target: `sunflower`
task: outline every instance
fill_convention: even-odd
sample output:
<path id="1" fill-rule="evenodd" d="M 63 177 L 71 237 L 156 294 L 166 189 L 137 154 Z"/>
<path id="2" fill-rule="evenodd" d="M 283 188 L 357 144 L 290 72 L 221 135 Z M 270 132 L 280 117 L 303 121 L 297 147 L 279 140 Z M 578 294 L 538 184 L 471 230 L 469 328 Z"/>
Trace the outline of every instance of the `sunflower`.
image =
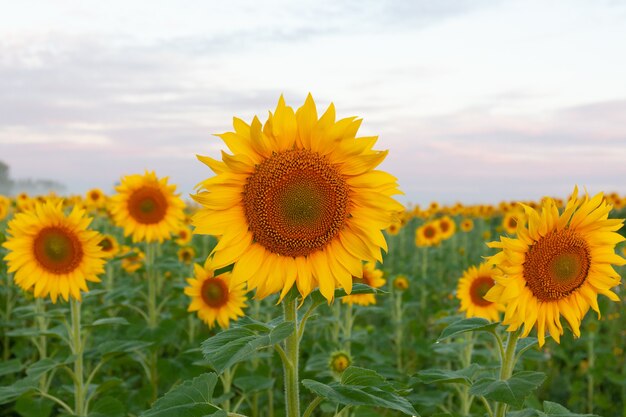
<path id="1" fill-rule="evenodd" d="M 497 266 L 500 271 L 495 277 L 496 285 L 486 294 L 485 299 L 504 304 L 506 309 L 503 324 L 508 325 L 508 331 L 515 331 L 523 325 L 523 337 L 527 336 L 536 324 L 540 347 L 544 344 L 546 330 L 558 343 L 563 332 L 560 316 L 564 316 L 576 338 L 580 336 L 580 323 L 590 307 L 600 315 L 597 299 L 599 293 L 614 301 L 619 301 L 618 296 L 610 290 L 619 284 L 621 278 L 611 265 L 624 265 L 626 261 L 615 253 L 615 245 L 625 239 L 616 232 L 622 227 L 623 219 L 608 219 L 611 208 L 600 193 L 590 199 L 588 195 L 578 198 L 578 191 L 576 187 L 561 215 L 553 199 L 545 199 L 539 211 L 523 205 L 528 225 L 518 225 L 516 238 L 501 237 L 499 241 L 490 243 L 490 247 L 499 248 L 499 252 L 490 258 L 489 262 Z"/>
<path id="2" fill-rule="evenodd" d="M 178 245 L 183 246 L 187 245 L 191 242 L 192 238 L 192 232 L 187 226 L 181 225 L 175 233 L 176 238 L 175 241 Z"/>
<path id="3" fill-rule="evenodd" d="M 99 245 L 106 258 L 113 258 L 119 251 L 119 245 L 116 239 L 112 235 L 104 234 L 106 235 L 101 235 L 101 239 Z"/>
<path id="4" fill-rule="evenodd" d="M 116 224 L 124 228 L 124 236 L 132 235 L 133 242 L 146 241 L 146 242 L 163 241 L 170 238 L 170 234 L 176 232 L 184 216 L 183 209 L 184 203 L 175 192 L 176 186 L 167 184 L 167 177 L 158 180 L 154 172 L 146 172 L 143 176 L 138 174 L 125 176 L 121 181 L 120 185 L 116 187 L 117 194 L 111 198 L 110 210 Z"/>
<path id="5" fill-rule="evenodd" d="M 444 240 L 448 239 L 452 237 L 456 231 L 456 225 L 453 219 L 448 216 L 443 216 L 436 221 L 437 227 L 439 228 L 441 239 Z"/>
<path id="6" fill-rule="evenodd" d="M 382 278 L 384 272 L 376 268 L 375 262 L 368 262 L 364 264 L 362 271 L 362 278 L 354 278 L 353 282 L 365 284 L 373 288 L 381 288 L 386 282 L 386 280 Z M 356 294 L 352 295 L 349 295 L 342 298 L 342 302 L 348 304 L 355 304 L 364 306 L 376 304 L 376 299 L 374 294 Z"/>
<path id="7" fill-rule="evenodd" d="M 352 360 L 349 353 L 344 351 L 338 351 L 332 353 L 329 361 L 329 367 L 332 372 L 337 375 L 341 375 L 351 364 Z"/>
<path id="8" fill-rule="evenodd" d="M 191 264 L 194 259 L 196 255 L 196 253 L 193 247 L 189 246 L 185 247 L 181 247 L 177 252 L 177 254 L 179 261 L 185 264 Z"/>
<path id="9" fill-rule="evenodd" d="M 519 222 L 524 222 L 524 216 L 522 212 L 516 211 L 509 211 L 503 216 L 501 227 L 507 234 L 512 235 L 516 233 Z"/>
<path id="10" fill-rule="evenodd" d="M 121 251 L 120 251 L 123 257 L 121 261 L 121 266 L 125 271 L 129 273 L 133 273 L 140 269 L 143 265 L 145 257 L 145 253 L 138 248 L 131 248 L 127 246 L 123 246 Z"/>
<path id="11" fill-rule="evenodd" d="M 406 276 L 402 275 L 398 275 L 392 282 L 393 286 L 396 290 L 403 291 L 407 290 L 409 287 L 409 282 Z"/>
<path id="12" fill-rule="evenodd" d="M 465 271 L 458 283 L 456 296 L 460 301 L 460 311 L 465 312 L 466 318 L 479 317 L 496 322 L 500 320 L 500 311 L 503 311 L 502 306 L 484 298 L 485 294 L 494 286 L 495 282 L 493 277 L 495 271 L 493 267 L 486 263 L 482 263 L 478 267 L 472 266 Z"/>
<path id="13" fill-rule="evenodd" d="M 9 213 L 9 207 L 8 205 L 0 204 L 0 221 L 4 220 L 8 215 Z"/>
<path id="14" fill-rule="evenodd" d="M 7 231 L 9 236 L 3 246 L 10 251 L 4 258 L 9 266 L 8 273 L 15 272 L 14 279 L 17 285 L 25 290 L 29 290 L 34 287 L 34 296 L 43 298 L 49 295 L 54 304 L 60 294 L 67 302 L 70 296 L 77 300 L 81 300 L 81 290 L 88 292 L 86 281 L 99 282 L 98 274 L 104 272 L 104 255 L 98 244 L 101 238 L 100 233 L 86 229 L 91 221 L 80 208 L 75 208 L 67 217 L 63 212 L 61 203 L 37 203 L 32 211 L 17 214 L 9 223 Z"/>
<path id="15" fill-rule="evenodd" d="M 402 227 L 401 222 L 397 221 L 399 222 L 394 222 L 390 224 L 386 231 L 387 231 L 388 235 L 393 236 L 397 235 Z"/>
<path id="16" fill-rule="evenodd" d="M 472 219 L 466 218 L 460 223 L 460 227 L 463 232 L 468 232 L 472 231 L 474 227 L 474 223 Z"/>
<path id="17" fill-rule="evenodd" d="M 106 197 L 103 191 L 99 188 L 95 188 L 90 190 L 86 194 L 85 199 L 85 203 L 88 207 L 96 209 L 104 206 L 106 202 Z"/>
<path id="18" fill-rule="evenodd" d="M 387 155 L 387 151 L 372 150 L 378 137 L 355 137 L 361 121 L 354 118 L 335 120 L 335 110 L 332 104 L 319 120 L 313 98 L 309 94 L 303 106 L 296 111 L 286 105 L 282 97 L 264 125 L 255 117 L 250 126 L 238 118 L 234 119 L 234 131 L 219 135 L 234 154 L 222 153 L 222 161 L 199 156 L 217 175 L 200 183 L 200 192 L 193 198 L 203 206 L 194 216 L 195 233 L 220 236 L 219 242 L 211 254 L 213 268 L 218 269 L 234 263 L 232 285 L 247 282 L 248 289 L 256 289 L 258 299 L 280 291 L 281 300 L 295 284 L 304 298 L 317 286 L 329 302 L 333 299 L 335 287 L 341 287 L 350 293 L 352 286 L 352 276 L 362 277 L 361 261 L 382 261 L 381 249 L 388 250 L 382 231 L 390 226 L 402 206 L 391 197 L 398 192 L 395 177 L 375 169 Z"/>
<path id="19" fill-rule="evenodd" d="M 416 235 L 415 240 L 416 246 L 420 247 L 427 246 L 435 246 L 439 244 L 441 240 L 441 236 L 439 228 L 435 222 L 429 222 L 416 229 Z"/>
<path id="20" fill-rule="evenodd" d="M 243 308 L 246 308 L 246 300 L 245 291 L 242 285 L 233 287 L 228 284 L 232 277 L 231 273 L 227 272 L 215 277 L 213 271 L 206 262 L 204 267 L 198 264 L 194 264 L 195 278 L 187 278 L 188 285 L 183 292 L 192 299 L 188 312 L 198 311 L 198 317 L 206 323 L 210 329 L 214 327 L 216 320 L 221 328 L 228 328 L 230 319 L 236 321 L 238 318 L 244 316 Z"/>

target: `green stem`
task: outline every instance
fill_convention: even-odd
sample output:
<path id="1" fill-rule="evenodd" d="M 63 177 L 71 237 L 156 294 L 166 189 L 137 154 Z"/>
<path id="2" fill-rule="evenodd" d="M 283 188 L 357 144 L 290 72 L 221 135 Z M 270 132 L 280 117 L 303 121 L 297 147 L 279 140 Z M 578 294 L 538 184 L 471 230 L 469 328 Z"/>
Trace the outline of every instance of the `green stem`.
<path id="1" fill-rule="evenodd" d="M 223 394 L 227 397 L 222 404 L 222 408 L 227 414 L 230 410 L 230 398 L 228 395 L 231 391 L 233 372 L 232 374 L 231 369 L 227 368 L 220 376 L 223 388 Z"/>
<path id="2" fill-rule="evenodd" d="M 38 329 L 40 333 L 44 333 L 47 329 L 48 324 L 45 315 L 45 307 L 44 300 L 38 297 L 35 301 L 36 311 L 36 318 Z M 43 334 L 39 336 L 39 342 L 37 345 L 39 353 L 39 359 L 41 360 L 47 358 L 47 337 Z M 40 378 L 39 384 L 41 391 L 46 392 L 47 376 L 44 372 Z"/>
<path id="3" fill-rule="evenodd" d="M 6 276 L 7 280 L 6 285 L 6 292 L 5 315 L 4 319 L 8 324 L 11 320 L 12 310 L 13 306 L 12 299 L 12 279 L 11 274 L 7 273 Z M 8 361 L 11 355 L 10 342 L 9 336 L 5 333 L 3 337 L 3 360 Z"/>
<path id="4" fill-rule="evenodd" d="M 343 339 L 344 345 L 343 349 L 349 354 L 351 354 L 351 349 L 352 329 L 354 320 L 353 319 L 353 307 L 352 303 L 347 303 L 346 307 L 346 312 L 344 318 L 345 319 L 343 329 Z"/>
<path id="5" fill-rule="evenodd" d="M 588 360 L 587 383 L 587 412 L 593 415 L 594 404 L 593 400 L 594 396 L 594 381 L 593 372 L 595 364 L 595 359 L 594 344 L 595 334 L 593 330 L 589 332 L 587 348 L 588 348 Z"/>
<path id="6" fill-rule="evenodd" d="M 154 267 L 156 243 L 146 243 L 146 258 L 145 265 L 148 284 L 147 306 L 148 328 L 153 330 L 157 328 L 158 324 L 157 289 L 156 275 Z M 158 348 L 156 345 L 148 357 L 150 374 L 149 378 L 152 389 L 152 401 L 156 400 L 158 396 Z"/>
<path id="7" fill-rule="evenodd" d="M 465 368 L 469 367 L 471 364 L 471 359 L 473 351 L 473 345 L 474 341 L 472 332 L 467 332 L 465 337 L 465 341 L 464 354 L 462 358 L 462 367 Z M 463 385 L 461 388 L 460 396 L 461 400 L 461 414 L 464 416 L 468 416 L 470 411 L 472 400 L 469 394 L 469 386 Z"/>
<path id="8" fill-rule="evenodd" d="M 84 348 L 81 335 L 81 319 L 80 314 L 81 302 L 72 298 L 70 301 L 71 317 L 71 333 L 70 337 L 71 343 L 71 348 L 73 355 L 75 355 L 74 367 L 74 371 L 73 371 L 75 379 L 74 390 L 74 397 L 75 401 L 74 406 L 74 411 L 76 416 L 85 416 L 85 389 L 83 381 L 83 352 Z"/>
<path id="9" fill-rule="evenodd" d="M 395 291 L 394 309 L 395 323 L 395 343 L 396 363 L 398 371 L 402 371 L 402 354 L 403 332 L 402 323 L 403 319 L 402 302 L 402 291 Z"/>
<path id="10" fill-rule="evenodd" d="M 313 412 L 318 405 L 324 400 L 323 398 L 318 396 L 313 400 L 305 410 L 302 417 L 310 417 Z"/>
<path id="11" fill-rule="evenodd" d="M 515 353 L 517 342 L 521 333 L 521 329 L 508 333 L 507 344 L 506 343 L 505 353 L 501 365 L 499 380 L 508 380 L 512 375 L 515 364 Z M 496 404 L 495 417 L 504 417 L 506 413 L 507 404 L 499 402 Z"/>
<path id="12" fill-rule="evenodd" d="M 295 330 L 285 341 L 285 360 L 283 362 L 285 381 L 285 395 L 286 415 L 290 417 L 300 417 L 299 390 L 298 365 L 299 355 L 299 339 L 297 329 L 297 297 L 288 297 L 283 301 L 284 315 L 284 322 L 294 322 Z"/>

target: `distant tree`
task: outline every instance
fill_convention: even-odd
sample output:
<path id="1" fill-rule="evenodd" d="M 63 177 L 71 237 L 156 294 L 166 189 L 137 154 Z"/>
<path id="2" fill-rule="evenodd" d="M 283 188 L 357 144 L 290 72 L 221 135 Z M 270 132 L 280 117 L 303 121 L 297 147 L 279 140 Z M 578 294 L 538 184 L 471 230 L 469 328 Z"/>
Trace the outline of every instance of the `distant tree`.
<path id="1" fill-rule="evenodd" d="M 6 195 L 10 194 L 12 189 L 13 183 L 9 175 L 9 167 L 5 162 L 0 161 L 0 194 Z"/>

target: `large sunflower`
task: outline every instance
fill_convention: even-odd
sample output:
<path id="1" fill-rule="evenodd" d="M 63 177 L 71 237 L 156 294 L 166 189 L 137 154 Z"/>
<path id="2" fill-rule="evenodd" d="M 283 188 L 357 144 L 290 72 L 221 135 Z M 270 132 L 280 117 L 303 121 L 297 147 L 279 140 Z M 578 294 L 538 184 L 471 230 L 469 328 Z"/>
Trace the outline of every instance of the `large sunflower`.
<path id="1" fill-rule="evenodd" d="M 163 241 L 170 238 L 171 233 L 177 232 L 184 217 L 183 209 L 184 203 L 179 196 L 175 194 L 176 186 L 167 184 L 167 177 L 158 180 L 154 172 L 147 172 L 143 175 L 136 174 L 123 177 L 120 185 L 116 187 L 118 193 L 111 198 L 110 210 L 116 224 L 124 228 L 124 236 L 132 235 L 133 242 L 146 241 L 146 242 Z"/>
<path id="2" fill-rule="evenodd" d="M 247 282 L 249 289 L 256 289 L 259 299 L 279 291 L 282 298 L 295 283 L 302 296 L 306 296 L 318 285 L 323 296 L 330 301 L 337 286 L 351 292 L 353 276 L 362 277 L 361 261 L 382 261 L 381 249 L 388 249 L 381 230 L 388 228 L 403 207 L 390 196 L 399 193 L 395 177 L 376 169 L 388 152 L 371 150 L 378 137 L 355 137 L 361 121 L 352 117 L 335 121 L 334 104 L 319 119 L 313 98 L 309 94 L 303 106 L 295 112 L 280 98 L 277 108 L 264 125 L 255 117 L 250 126 L 238 118 L 234 119 L 234 131 L 219 135 L 234 154 L 222 153 L 222 161 L 199 156 L 217 175 L 202 182 L 195 200 L 204 206 L 194 217 L 195 233 L 216 235 L 221 238 L 212 253 L 212 267 L 217 269 L 234 263 L 232 281 L 234 285 Z"/>
<path id="3" fill-rule="evenodd" d="M 85 281 L 99 282 L 97 275 L 103 272 L 104 254 L 99 245 L 102 236 L 97 232 L 86 229 L 91 221 L 82 209 L 74 208 L 68 216 L 64 214 L 61 203 L 37 203 L 34 209 L 25 213 L 19 213 L 10 221 L 7 229 L 9 236 L 3 246 L 10 251 L 5 257 L 9 267 L 9 272 L 15 272 L 14 278 L 17 285 L 25 290 L 29 290 L 34 287 L 34 296 L 43 298 L 49 295 L 54 304 L 60 294 L 67 301 L 70 296 L 78 300 L 82 299 L 80 291 L 89 291 Z"/>
<path id="4" fill-rule="evenodd" d="M 229 282 L 231 278 L 231 274 L 227 272 L 215 277 L 207 262 L 204 267 L 198 264 L 194 264 L 195 278 L 188 278 L 187 281 L 189 285 L 184 289 L 184 293 L 193 299 L 188 309 L 189 312 L 197 311 L 198 316 L 202 320 L 211 328 L 214 326 L 216 321 L 223 328 L 228 328 L 230 320 L 236 320 L 240 317 L 244 316 L 243 310 L 246 306 L 246 300 L 245 291 L 242 284 L 235 287 L 229 288 Z"/>
<path id="5" fill-rule="evenodd" d="M 500 320 L 500 311 L 503 311 L 502 306 L 484 298 L 485 294 L 494 286 L 495 282 L 493 277 L 495 270 L 492 266 L 486 263 L 482 263 L 478 267 L 472 266 L 465 271 L 458 284 L 456 297 L 460 300 L 460 311 L 465 312 L 466 317 L 479 317 L 496 322 Z"/>
<path id="6" fill-rule="evenodd" d="M 611 265 L 624 265 L 626 261 L 615 253 L 614 246 L 625 239 L 616 232 L 622 227 L 623 220 L 607 218 L 611 208 L 600 193 L 589 200 L 589 195 L 579 198 L 577 188 L 560 215 L 556 203 L 551 199 L 543 200 L 540 212 L 528 206 L 524 206 L 526 225 L 519 220 L 517 224 L 517 238 L 500 237 L 500 241 L 491 243 L 490 247 L 499 248 L 500 252 L 490 258 L 489 262 L 497 266 L 501 272 L 495 277 L 496 284 L 484 298 L 505 305 L 505 316 L 503 322 L 511 332 L 523 326 L 523 336 L 527 335 L 536 324 L 540 346 L 544 344 L 546 330 L 558 343 L 563 332 L 560 315 L 566 319 L 576 337 L 580 336 L 580 322 L 590 307 L 600 315 L 597 298 L 600 293 L 617 302 L 620 298 L 610 290 L 620 283 L 620 277 Z"/>

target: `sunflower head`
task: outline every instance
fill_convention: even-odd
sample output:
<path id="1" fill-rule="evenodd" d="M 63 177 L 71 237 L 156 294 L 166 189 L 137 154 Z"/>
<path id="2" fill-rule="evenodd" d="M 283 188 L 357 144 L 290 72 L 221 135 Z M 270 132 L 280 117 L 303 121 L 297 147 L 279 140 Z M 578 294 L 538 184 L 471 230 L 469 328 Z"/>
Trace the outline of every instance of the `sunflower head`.
<path id="1" fill-rule="evenodd" d="M 511 332 L 523 326 L 523 336 L 527 335 L 536 324 L 540 346 L 544 344 L 546 330 L 558 343 L 563 332 L 561 316 L 565 318 L 575 336 L 580 336 L 580 323 L 590 307 L 600 315 L 597 299 L 598 293 L 618 302 L 618 297 L 611 289 L 619 284 L 621 279 L 612 265 L 624 265 L 626 261 L 615 253 L 615 245 L 625 239 L 617 231 L 622 227 L 623 219 L 608 219 L 611 208 L 601 193 L 591 198 L 586 194 L 579 198 L 577 188 L 561 214 L 553 199 L 545 198 L 539 211 L 523 204 L 527 225 L 518 223 L 516 239 L 501 237 L 499 242 L 493 242 L 489 245 L 500 250 L 488 261 L 499 269 L 495 277 L 496 285 L 486 294 L 485 299 L 504 304 L 506 309 L 503 324 L 508 325 Z"/>
<path id="2" fill-rule="evenodd" d="M 4 220 L 7 216 L 8 218 L 9 210 L 9 206 L 0 203 L 0 221 Z"/>
<path id="3" fill-rule="evenodd" d="M 101 241 L 100 239 L 99 245 L 106 258 L 112 258 L 118 254 L 119 250 L 119 245 L 115 237 L 111 235 L 106 234 L 101 236 Z"/>
<path id="4" fill-rule="evenodd" d="M 158 179 L 153 172 L 147 172 L 143 175 L 134 174 L 122 178 L 120 185 L 116 187 L 117 194 L 111 198 L 110 210 L 116 224 L 124 228 L 125 236 L 132 235 L 133 242 L 145 241 L 146 242 L 163 241 L 170 238 L 170 234 L 175 232 L 184 217 L 183 211 L 184 203 L 175 192 L 176 186 L 167 184 L 168 178 Z"/>
<path id="5" fill-rule="evenodd" d="M 496 322 L 500 320 L 500 313 L 503 309 L 501 305 L 485 299 L 485 294 L 494 286 L 495 282 L 493 277 L 495 272 L 494 268 L 490 265 L 486 263 L 482 263 L 478 267 L 472 266 L 465 271 L 458 284 L 456 297 L 460 300 L 460 311 L 464 312 L 467 317 L 479 317 Z"/>
<path id="6" fill-rule="evenodd" d="M 506 213 L 503 217 L 501 225 L 502 230 L 506 232 L 507 234 L 512 235 L 516 233 L 519 223 L 523 223 L 525 221 L 524 217 L 524 213 L 517 210 L 513 210 L 515 211 L 510 211 Z"/>
<path id="7" fill-rule="evenodd" d="M 391 197 L 398 192 L 395 177 L 375 169 L 388 153 L 373 150 L 377 137 L 356 137 L 361 121 L 352 117 L 335 121 L 335 110 L 332 104 L 322 116 L 318 117 L 315 103 L 310 94 L 302 107 L 295 111 L 280 98 L 276 109 L 263 124 L 255 117 L 250 125 L 234 118 L 234 132 L 219 134 L 233 154 L 223 153 L 221 162 L 204 156 L 199 158 L 217 175 L 202 182 L 195 200 L 204 207 L 193 216 L 195 233 L 219 236 L 220 241 L 211 254 L 211 266 L 216 269 L 233 264 L 231 284 L 247 283 L 249 289 L 256 289 L 258 299 L 279 292 L 282 299 L 295 284 L 303 298 L 318 286 L 324 297 L 331 301 L 336 287 L 342 287 L 349 293 L 352 287 L 352 276 L 362 277 L 361 261 L 382 261 L 381 250 L 387 250 L 385 239 L 381 231 L 389 227 L 395 215 L 404 208 Z"/>
<path id="8" fill-rule="evenodd" d="M 228 328 L 231 320 L 235 321 L 240 317 L 244 316 L 243 310 L 246 306 L 246 300 L 245 291 L 241 285 L 231 289 L 228 282 L 231 278 L 231 273 L 224 273 L 215 277 L 207 262 L 204 267 L 198 264 L 194 265 L 195 277 L 186 279 L 189 285 L 184 289 L 184 293 L 189 296 L 192 300 L 188 309 L 189 312 L 197 311 L 198 317 L 206 323 L 210 328 L 214 328 L 216 321 L 221 328 Z"/>
<path id="9" fill-rule="evenodd" d="M 332 353 L 329 362 L 329 367 L 332 372 L 337 375 L 341 375 L 352 363 L 351 357 L 349 353 L 344 351 L 339 351 Z"/>
<path id="10" fill-rule="evenodd" d="M 97 209 L 105 206 L 106 202 L 106 197 L 103 191 L 99 188 L 95 188 L 90 190 L 86 193 L 84 201 L 85 201 L 86 206 L 90 208 Z"/>
<path id="11" fill-rule="evenodd" d="M 186 225 L 181 224 L 175 233 L 175 237 L 176 237 L 175 241 L 178 245 L 183 246 L 187 245 L 191 242 L 192 238 L 192 233 L 189 227 L 185 226 Z"/>
<path id="12" fill-rule="evenodd" d="M 138 248 L 131 248 L 127 246 L 124 246 L 121 251 L 123 257 L 121 261 L 121 265 L 124 270 L 129 273 L 133 273 L 140 269 L 143 265 L 145 257 L 145 253 Z"/>
<path id="13" fill-rule="evenodd" d="M 376 268 L 376 262 L 369 262 L 364 264 L 362 272 L 362 278 L 354 277 L 353 282 L 356 283 L 361 283 L 369 286 L 373 288 L 381 288 L 387 281 L 383 278 L 383 271 Z M 349 295 L 342 298 L 342 302 L 346 304 L 355 304 L 364 306 L 376 304 L 375 294 L 352 294 L 354 295 Z"/>
<path id="14" fill-rule="evenodd" d="M 25 290 L 33 290 L 34 296 L 43 298 L 49 296 L 54 304 L 60 294 L 66 301 L 71 297 L 80 301 L 82 291 L 88 291 L 86 281 L 99 282 L 97 275 L 103 272 L 104 255 L 99 245 L 101 238 L 99 232 L 88 230 L 91 219 L 85 216 L 84 210 L 76 208 L 66 217 L 60 202 L 55 204 L 51 203 L 37 203 L 31 211 L 17 214 L 9 223 L 7 232 L 9 236 L 3 246 L 9 251 L 5 258 L 9 267 L 8 272 L 13 272 L 16 284 Z"/>
<path id="15" fill-rule="evenodd" d="M 453 219 L 448 216 L 443 216 L 436 221 L 436 224 L 439 230 L 442 241 L 448 239 L 452 237 L 456 231 L 456 224 Z"/>
<path id="16" fill-rule="evenodd" d="M 472 219 L 466 218 L 461 222 L 460 227 L 463 232 L 468 232 L 472 231 L 474 227 L 474 223 Z"/>
<path id="17" fill-rule="evenodd" d="M 196 255 L 195 249 L 194 248 L 190 246 L 185 246 L 187 247 L 183 247 L 178 250 L 177 254 L 179 261 L 183 263 L 188 265 L 192 263 Z"/>
<path id="18" fill-rule="evenodd" d="M 408 289 L 409 287 L 409 281 L 407 277 L 403 275 L 398 275 L 393 281 L 392 283 L 394 288 L 399 291 L 404 291 Z"/>
<path id="19" fill-rule="evenodd" d="M 434 222 L 428 222 L 423 225 L 416 230 L 416 235 L 415 240 L 416 246 L 420 247 L 435 246 L 439 244 L 442 239 L 441 232 L 436 221 Z"/>

